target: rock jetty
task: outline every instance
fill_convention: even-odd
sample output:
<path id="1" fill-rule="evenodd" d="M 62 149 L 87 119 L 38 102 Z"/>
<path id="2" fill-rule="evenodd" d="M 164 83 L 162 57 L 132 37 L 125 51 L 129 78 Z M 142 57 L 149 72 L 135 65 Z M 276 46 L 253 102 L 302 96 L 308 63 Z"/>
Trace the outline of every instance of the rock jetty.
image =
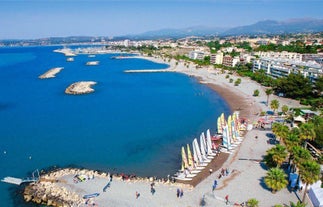
<path id="1" fill-rule="evenodd" d="M 24 190 L 24 197 L 25 201 L 50 206 L 62 206 L 66 207 L 83 206 L 90 200 L 86 198 L 82 198 L 90 191 L 91 192 L 96 188 L 100 189 L 100 191 L 95 191 L 102 193 L 100 188 L 104 186 L 109 182 L 111 182 L 113 177 L 113 185 L 118 190 L 118 182 L 127 183 L 131 185 L 138 185 L 142 182 L 144 186 L 148 186 L 153 182 L 156 186 L 165 185 L 168 190 L 168 187 L 182 188 L 184 187 L 191 188 L 190 186 L 183 184 L 171 182 L 170 180 L 162 179 L 158 180 L 152 177 L 142 178 L 133 175 L 117 174 L 113 174 L 86 169 L 70 168 L 64 168 L 41 175 L 39 181 L 27 185 Z M 86 183 L 90 184 L 86 187 Z"/>
<path id="2" fill-rule="evenodd" d="M 66 94 L 71 94 L 76 95 L 81 94 L 85 94 L 94 92 L 94 90 L 91 86 L 96 84 L 96 82 L 92 81 L 79 81 L 81 82 L 76 82 L 67 87 L 65 91 Z"/>
<path id="3" fill-rule="evenodd" d="M 24 198 L 26 202 L 32 202 L 49 206 L 62 206 L 66 207 L 73 206 L 79 206 L 84 203 L 84 199 L 78 194 L 70 189 L 67 188 L 61 185 L 67 182 L 63 178 L 67 175 L 83 175 L 89 178 L 100 177 L 107 177 L 107 174 L 103 173 L 98 173 L 97 171 L 76 169 L 63 169 L 58 171 L 53 172 L 41 176 L 38 182 L 32 183 L 25 187 L 24 192 Z"/>
<path id="4" fill-rule="evenodd" d="M 57 76 L 55 75 L 60 72 L 63 68 L 64 67 L 55 67 L 57 68 L 53 68 L 49 70 L 43 74 L 38 77 L 41 79 L 53 78 Z"/>

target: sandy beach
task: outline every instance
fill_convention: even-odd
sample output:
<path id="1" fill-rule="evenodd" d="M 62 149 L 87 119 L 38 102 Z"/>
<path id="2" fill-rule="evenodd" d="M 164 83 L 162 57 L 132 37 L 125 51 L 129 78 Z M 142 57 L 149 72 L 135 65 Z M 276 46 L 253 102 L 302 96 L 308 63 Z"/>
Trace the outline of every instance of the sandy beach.
<path id="1" fill-rule="evenodd" d="M 90 199 L 88 202 L 97 204 L 99 206 L 118 206 L 122 207 L 133 206 L 138 206 L 142 207 L 147 206 L 191 207 L 196 206 L 234 206 L 234 204 L 239 204 L 251 198 L 256 198 L 259 202 L 259 206 L 269 207 L 278 204 L 284 204 L 289 205 L 290 201 L 297 202 L 299 194 L 284 189 L 274 194 L 264 185 L 263 178 L 266 174 L 266 167 L 260 162 L 267 149 L 273 146 L 267 143 L 269 130 L 254 129 L 246 133 L 240 145 L 230 152 L 222 152 L 221 156 L 224 158 L 213 161 L 201 177 L 193 183 L 194 188 L 189 185 L 183 185 L 178 183 L 160 182 L 155 182 L 154 187 L 156 191 L 153 195 L 151 192 L 151 181 L 143 180 L 124 181 L 121 179 L 113 179 L 105 192 L 102 191 L 109 181 L 109 176 L 103 176 L 88 180 L 84 182 L 74 183 L 73 178 L 75 174 L 69 174 L 57 177 L 60 182 L 51 184 L 64 188 L 68 191 L 75 192 L 81 199 L 85 194 L 100 193 L 98 197 Z M 175 60 L 170 60 L 168 70 L 171 72 L 177 72 L 196 77 L 202 84 L 206 84 L 220 94 L 228 103 L 233 111 L 240 111 L 240 116 L 249 119 L 250 123 L 258 119 L 260 111 L 266 111 L 271 110 L 265 105 L 267 98 L 265 92 L 265 88 L 247 78 L 230 75 L 230 78 L 234 79 L 241 78 L 241 84 L 235 87 L 233 83 L 229 83 L 229 79 L 225 78 L 226 74 L 221 74 L 220 70 L 205 68 L 196 69 L 191 63 L 188 68 L 180 61 L 177 65 Z M 280 106 L 285 105 L 289 107 L 300 107 L 299 103 L 295 101 L 271 95 L 270 100 L 276 99 L 280 102 Z M 228 169 L 229 174 L 218 179 L 222 169 Z M 141 57 L 152 61 L 164 63 L 162 59 L 147 57 Z M 251 96 L 256 88 L 261 92 L 258 97 Z M 183 189 L 183 197 L 177 197 L 177 189 Z M 216 189 L 212 192 L 212 186 L 216 179 L 218 184 Z M 224 197 L 228 194 L 230 203 L 226 205 Z M 136 198 L 136 192 L 141 194 Z M 208 171 L 212 167 L 212 174 Z M 87 206 L 84 203 L 80 206 Z M 254 138 L 257 134 L 258 139 Z"/>

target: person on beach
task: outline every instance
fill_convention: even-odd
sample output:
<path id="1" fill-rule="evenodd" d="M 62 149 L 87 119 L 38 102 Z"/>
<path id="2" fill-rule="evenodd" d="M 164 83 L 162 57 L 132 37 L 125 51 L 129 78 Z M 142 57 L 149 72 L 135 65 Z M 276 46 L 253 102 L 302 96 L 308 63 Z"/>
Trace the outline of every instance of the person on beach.
<path id="1" fill-rule="evenodd" d="M 212 193 L 216 188 L 217 184 L 217 180 L 214 180 L 214 182 L 212 188 Z"/>
<path id="2" fill-rule="evenodd" d="M 110 182 L 112 182 L 113 175 L 111 173 L 110 176 Z"/>
<path id="3" fill-rule="evenodd" d="M 151 192 L 153 196 L 156 191 L 153 186 L 152 188 L 151 186 Z"/>
<path id="4" fill-rule="evenodd" d="M 180 198 L 183 197 L 183 189 L 181 189 L 180 192 Z"/>
<path id="5" fill-rule="evenodd" d="M 176 193 L 177 197 L 178 199 L 180 195 L 180 190 L 181 189 L 177 188 L 177 195 Z"/>
<path id="6" fill-rule="evenodd" d="M 226 205 L 230 204 L 229 203 L 229 195 L 226 195 L 225 197 Z"/>
<path id="7" fill-rule="evenodd" d="M 136 197 L 136 199 L 138 199 L 140 195 L 141 194 L 136 191 L 136 195 L 135 193 Z"/>

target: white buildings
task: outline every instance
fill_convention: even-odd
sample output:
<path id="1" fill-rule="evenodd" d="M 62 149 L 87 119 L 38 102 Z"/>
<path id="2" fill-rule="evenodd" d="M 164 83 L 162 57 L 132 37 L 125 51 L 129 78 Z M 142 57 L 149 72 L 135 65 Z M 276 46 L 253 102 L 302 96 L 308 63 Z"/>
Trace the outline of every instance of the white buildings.
<path id="1" fill-rule="evenodd" d="M 301 61 L 302 59 L 302 54 L 289 52 L 284 51 L 280 52 L 265 52 L 259 51 L 261 52 L 256 52 L 255 55 L 257 55 L 262 58 L 279 58 L 284 59 L 297 60 Z"/>
<path id="2" fill-rule="evenodd" d="M 222 64 L 223 62 L 223 58 L 224 56 L 222 52 L 219 52 L 215 54 L 211 54 L 210 57 L 210 63 L 213 64 Z"/>
<path id="3" fill-rule="evenodd" d="M 193 51 L 189 52 L 188 56 L 190 59 L 197 60 L 203 60 L 204 56 L 205 56 L 204 52 L 198 51 Z"/>
<path id="4" fill-rule="evenodd" d="M 229 67 L 235 67 L 237 64 L 238 63 L 240 62 L 240 58 L 239 57 L 235 57 L 233 58 L 229 55 L 225 55 L 223 58 L 223 65 Z"/>
<path id="5" fill-rule="evenodd" d="M 306 77 L 310 78 L 311 81 L 315 81 L 320 75 L 323 75 L 323 66 L 314 61 L 302 62 L 304 61 L 289 59 L 275 58 L 271 58 L 265 57 L 267 58 L 261 58 L 253 62 L 253 70 L 254 72 L 258 70 L 263 70 L 267 73 L 266 74 L 275 78 L 284 77 L 288 76 L 291 73 L 295 73 L 295 74 L 299 73 Z"/>

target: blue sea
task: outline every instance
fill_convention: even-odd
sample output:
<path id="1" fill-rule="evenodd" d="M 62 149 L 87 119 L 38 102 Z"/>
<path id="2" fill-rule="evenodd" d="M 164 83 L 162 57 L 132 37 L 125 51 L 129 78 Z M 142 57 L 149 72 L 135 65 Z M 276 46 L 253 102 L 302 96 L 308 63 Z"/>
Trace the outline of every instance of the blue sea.
<path id="1" fill-rule="evenodd" d="M 60 46 L 50 47 L 24 47 L 0 48 L 0 178 L 11 176 L 21 178 L 31 176 L 31 172 L 37 169 L 42 169 L 54 166 L 64 167 L 72 165 L 105 171 L 150 176 L 164 177 L 174 174 L 180 167 L 180 147 L 190 142 L 202 132 L 210 128 L 212 133 L 216 133 L 216 120 L 221 113 L 230 114 L 230 108 L 223 98 L 206 86 L 201 84 L 195 79 L 179 73 L 124 73 L 124 70 L 135 69 L 163 69 L 169 66 L 137 58 L 125 59 L 110 59 L 117 54 L 96 55 L 93 59 L 85 55 L 77 55 L 74 62 L 67 62 L 63 54 L 54 53 Z M 21 203 L 19 187 L 0 182 L 0 206 L 27 206 Z M 84 80 L 89 81 L 96 81 L 95 92 L 87 95 L 68 95 L 64 93 L 66 87 L 75 82 Z M 53 67 L 65 67 L 54 79 L 41 79 L 37 77 Z M 99 66 L 85 66 L 86 61 L 100 60 Z"/>

